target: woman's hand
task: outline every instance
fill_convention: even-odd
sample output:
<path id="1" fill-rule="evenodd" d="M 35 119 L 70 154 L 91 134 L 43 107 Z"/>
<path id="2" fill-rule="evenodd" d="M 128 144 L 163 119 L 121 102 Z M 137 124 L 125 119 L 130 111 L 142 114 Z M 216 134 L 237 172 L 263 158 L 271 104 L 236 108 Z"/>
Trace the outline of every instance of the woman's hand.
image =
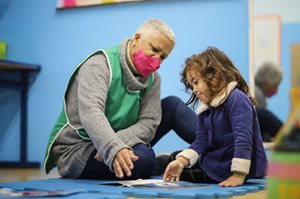
<path id="1" fill-rule="evenodd" d="M 180 176 L 184 168 L 189 165 L 189 160 L 185 158 L 180 156 L 175 160 L 169 163 L 164 173 L 163 179 L 167 182 L 172 181 L 178 181 L 180 180 Z"/>
<path id="2" fill-rule="evenodd" d="M 220 183 L 219 182 L 219 186 L 229 187 L 230 186 L 238 186 L 243 184 L 245 180 L 246 174 L 236 173 L 233 174 L 233 175 L 224 181 Z"/>
<path id="3" fill-rule="evenodd" d="M 102 161 L 102 158 L 99 152 L 98 151 L 94 157 L 94 159 L 96 159 L 98 161 Z"/>
<path id="4" fill-rule="evenodd" d="M 117 178 L 123 178 L 125 172 L 126 176 L 130 177 L 132 174 L 131 170 L 134 168 L 133 161 L 134 161 L 138 160 L 138 156 L 134 155 L 133 151 L 132 150 L 127 148 L 124 148 L 117 152 L 113 162 L 113 167 L 115 174 Z"/>

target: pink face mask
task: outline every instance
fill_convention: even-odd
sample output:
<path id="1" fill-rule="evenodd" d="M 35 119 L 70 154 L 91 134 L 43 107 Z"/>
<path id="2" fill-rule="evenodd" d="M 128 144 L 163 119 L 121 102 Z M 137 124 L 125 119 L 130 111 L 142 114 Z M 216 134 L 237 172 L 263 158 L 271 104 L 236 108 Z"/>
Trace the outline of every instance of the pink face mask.
<path id="1" fill-rule="evenodd" d="M 146 78 L 151 74 L 160 68 L 160 58 L 154 57 L 149 56 L 144 53 L 141 47 L 141 42 L 140 44 L 140 49 L 137 51 L 133 53 L 133 63 L 138 71 L 142 76 Z"/>
<path id="2" fill-rule="evenodd" d="M 267 97 L 270 97 L 276 94 L 277 93 L 277 89 L 276 88 L 272 88 L 268 90 L 266 94 Z"/>

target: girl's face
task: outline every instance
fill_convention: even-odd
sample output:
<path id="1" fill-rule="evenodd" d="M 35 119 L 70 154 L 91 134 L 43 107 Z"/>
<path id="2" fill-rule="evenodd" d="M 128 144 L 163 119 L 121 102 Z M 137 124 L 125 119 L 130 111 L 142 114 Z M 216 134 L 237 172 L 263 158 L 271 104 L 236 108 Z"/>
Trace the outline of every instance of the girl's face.
<path id="1" fill-rule="evenodd" d="M 188 71 L 187 72 L 187 76 L 186 78 L 193 91 L 194 94 L 203 102 L 207 104 L 208 102 L 207 90 L 208 90 L 207 84 L 205 83 L 196 70 L 197 69 L 192 69 Z"/>

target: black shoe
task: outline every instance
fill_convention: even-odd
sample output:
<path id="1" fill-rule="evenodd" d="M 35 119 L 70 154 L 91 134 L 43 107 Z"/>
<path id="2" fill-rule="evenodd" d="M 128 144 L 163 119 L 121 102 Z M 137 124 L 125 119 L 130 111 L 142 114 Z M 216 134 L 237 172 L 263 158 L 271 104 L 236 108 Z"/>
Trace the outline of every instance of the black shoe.
<path id="1" fill-rule="evenodd" d="M 169 160 L 170 154 L 168 154 L 164 153 L 166 154 L 161 154 L 157 156 L 156 155 L 155 161 L 155 165 L 154 170 L 152 174 L 153 175 L 162 175 L 164 172 L 166 168 L 170 161 Z"/>

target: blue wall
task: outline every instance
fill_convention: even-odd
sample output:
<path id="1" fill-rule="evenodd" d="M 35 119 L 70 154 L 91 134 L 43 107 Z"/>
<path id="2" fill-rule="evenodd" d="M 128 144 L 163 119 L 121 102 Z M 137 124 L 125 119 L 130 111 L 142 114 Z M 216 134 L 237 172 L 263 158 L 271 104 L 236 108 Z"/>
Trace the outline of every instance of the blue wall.
<path id="1" fill-rule="evenodd" d="M 182 0 L 152 1 L 148 2 L 63 10 L 59 11 L 55 10 L 56 1 L 26 0 L 28 1 L 11 0 L 5 11 L 0 19 L 0 40 L 9 43 L 7 58 L 11 60 L 32 63 L 41 64 L 42 70 L 30 90 L 28 101 L 29 110 L 28 119 L 29 144 L 28 157 L 30 161 L 42 161 L 48 137 L 54 123 L 62 107 L 62 99 L 66 83 L 73 68 L 86 56 L 94 50 L 117 44 L 124 38 L 130 37 L 144 20 L 153 17 L 163 19 L 173 28 L 177 36 L 177 43 L 173 52 L 163 64 L 160 70 L 162 78 L 162 97 L 175 94 L 185 100 L 189 97 L 182 91 L 183 87 L 179 80 L 179 73 L 185 58 L 204 49 L 208 46 L 217 46 L 227 53 L 247 80 L 248 78 L 248 0 Z M 18 160 L 19 154 L 19 110 L 18 92 L 2 89 L 0 93 L 0 109 L 1 113 L 0 132 L 0 160 Z M 158 143 L 154 148 L 156 152 L 170 152 L 188 146 L 172 133 Z"/>

